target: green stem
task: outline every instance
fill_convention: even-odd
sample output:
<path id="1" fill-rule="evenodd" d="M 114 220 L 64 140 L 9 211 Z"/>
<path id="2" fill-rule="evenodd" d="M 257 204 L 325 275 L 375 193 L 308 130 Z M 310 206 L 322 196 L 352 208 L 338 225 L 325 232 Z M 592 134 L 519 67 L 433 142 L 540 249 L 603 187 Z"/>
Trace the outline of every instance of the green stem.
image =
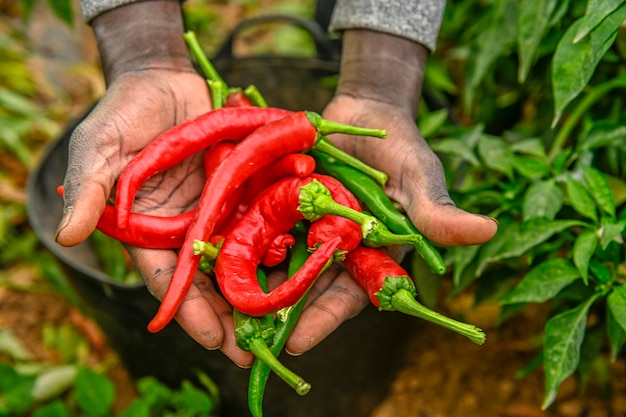
<path id="1" fill-rule="evenodd" d="M 399 289 L 391 298 L 391 304 L 396 311 L 409 315 L 420 318 L 448 329 L 466 337 L 476 344 L 483 345 L 486 339 L 484 332 L 476 326 L 460 322 L 429 309 L 418 302 L 408 290 L 404 289 Z"/>
<path id="2" fill-rule="evenodd" d="M 323 152 L 338 161 L 340 161 L 362 172 L 372 178 L 380 185 L 384 187 L 388 179 L 388 175 L 384 172 L 376 169 L 368 165 L 359 159 L 354 157 L 338 148 L 330 141 L 322 136 L 315 144 L 314 148 L 319 151 Z"/>
<path id="3" fill-rule="evenodd" d="M 551 146 L 548 156 L 552 160 L 558 155 L 567 140 L 581 119 L 595 103 L 603 97 L 614 88 L 621 88 L 626 87 L 626 77 L 621 77 L 602 83 L 590 90 L 587 94 L 578 104 L 573 110 L 567 119 L 557 133 Z"/>
<path id="4" fill-rule="evenodd" d="M 225 88 L 227 85 L 219 73 L 206 56 L 200 45 L 194 32 L 189 31 L 182 34 L 191 52 L 207 79 L 222 84 Z"/>
<path id="5" fill-rule="evenodd" d="M 366 136 L 380 138 L 386 138 L 387 133 L 386 130 L 380 129 L 374 129 L 355 126 L 332 121 L 324 119 L 318 113 L 306 111 L 306 113 L 310 122 L 318 131 L 322 136 L 326 136 L 330 134 L 337 133 L 360 136 Z"/>
<path id="6" fill-rule="evenodd" d="M 249 349 L 255 356 L 255 357 L 264 362 L 267 366 L 300 395 L 304 395 L 308 393 L 311 387 L 311 385 L 302 378 L 281 364 L 272 353 L 265 342 L 260 339 L 252 339 L 249 344 Z"/>
<path id="7" fill-rule="evenodd" d="M 396 234 L 392 232 L 381 222 L 375 217 L 368 214 L 364 213 L 338 203 L 333 199 L 328 188 L 319 181 L 315 180 L 301 187 L 300 192 L 298 209 L 306 219 L 313 221 L 320 218 L 325 215 L 333 215 L 343 217 L 353 221 L 357 223 L 361 226 L 363 239 L 368 246 L 377 247 L 389 245 L 411 245 L 417 250 L 422 248 L 424 241 L 424 237 L 420 234 Z"/>
<path id="8" fill-rule="evenodd" d="M 208 259 L 213 260 L 217 258 L 219 251 L 217 247 L 208 242 L 200 240 L 194 240 L 193 245 L 193 253 L 196 255 L 201 255 Z"/>
<path id="9" fill-rule="evenodd" d="M 210 90 L 211 101 L 213 109 L 218 109 L 223 107 L 224 105 L 226 94 L 227 92 L 226 85 L 212 80 L 206 80 Z"/>
<path id="10" fill-rule="evenodd" d="M 255 106 L 265 108 L 269 106 L 266 100 L 257 87 L 253 85 L 249 85 L 244 91 L 244 93 L 250 100 Z"/>

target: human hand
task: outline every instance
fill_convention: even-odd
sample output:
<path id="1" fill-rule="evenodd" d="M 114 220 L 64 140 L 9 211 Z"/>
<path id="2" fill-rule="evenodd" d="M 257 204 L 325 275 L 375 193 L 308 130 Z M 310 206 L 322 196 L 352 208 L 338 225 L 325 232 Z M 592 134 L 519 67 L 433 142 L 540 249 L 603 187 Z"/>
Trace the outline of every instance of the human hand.
<path id="1" fill-rule="evenodd" d="M 129 4 L 105 13 L 95 19 L 93 23 L 107 83 L 106 93 L 86 119 L 77 126 L 70 139 L 68 167 L 64 183 L 65 200 L 64 215 L 59 224 L 56 241 L 63 246 L 73 246 L 85 240 L 94 230 L 107 201 L 113 194 L 116 180 L 131 159 L 163 131 L 206 112 L 211 109 L 210 97 L 206 81 L 192 67 L 184 40 L 179 1 L 158 0 Z M 209 349 L 220 349 L 238 365 L 247 366 L 252 363 L 252 355 L 235 347 L 231 306 L 219 295 L 208 277 L 198 272 L 185 300 L 179 310 L 176 319 L 183 329 L 199 343 Z M 171 169 L 151 177 L 138 192 L 132 211 L 164 216 L 179 214 L 195 206 L 206 179 L 200 154 Z M 164 296 L 177 261 L 177 252 L 169 250 L 156 250 L 128 247 L 129 252 L 149 291 L 159 300 Z M 145 15 L 152 16 L 147 22 Z"/>
<path id="2" fill-rule="evenodd" d="M 388 174 L 389 179 L 385 189 L 390 198 L 400 204 L 421 233 L 432 242 L 446 246 L 456 246 L 482 244 L 491 239 L 497 231 L 497 222 L 493 219 L 470 213 L 456 207 L 448 193 L 441 162 L 420 134 L 415 121 L 417 107 L 420 99 L 423 70 L 427 54 L 425 48 L 417 43 L 390 35 L 364 30 L 345 31 L 340 82 L 335 96 L 325 109 L 322 116 L 326 119 L 353 125 L 387 130 L 387 139 L 333 135 L 328 138 L 340 148 L 366 163 Z M 343 322 L 359 313 L 368 302 L 366 294 L 348 274 L 338 268 L 329 272 L 321 278 L 286 348 L 291 354 L 299 354 L 307 351 L 332 332 Z M 388 248 L 397 259 L 401 259 L 405 248 Z"/>

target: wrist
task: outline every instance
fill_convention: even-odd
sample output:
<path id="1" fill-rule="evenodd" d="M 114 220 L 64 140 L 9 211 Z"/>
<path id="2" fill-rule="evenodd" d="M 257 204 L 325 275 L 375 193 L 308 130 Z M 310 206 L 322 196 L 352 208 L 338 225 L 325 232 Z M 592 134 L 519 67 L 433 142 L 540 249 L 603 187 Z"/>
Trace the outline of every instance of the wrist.
<path id="1" fill-rule="evenodd" d="M 100 56 L 101 63 L 107 85 L 124 73 L 156 68 L 178 70 L 187 67 L 192 70 L 191 62 L 183 36 L 184 28 L 181 6 L 179 0 L 150 0 L 132 3 L 112 9 L 94 18 L 91 23 L 93 28 Z"/>
<path id="2" fill-rule="evenodd" d="M 421 88 L 426 60 L 428 55 L 428 48 L 414 41 L 393 35 L 375 31 L 358 29 L 345 31 L 343 37 L 343 51 L 341 61 L 341 74 L 338 87 L 337 94 L 379 101 L 401 107 L 415 115 L 421 96 Z"/>

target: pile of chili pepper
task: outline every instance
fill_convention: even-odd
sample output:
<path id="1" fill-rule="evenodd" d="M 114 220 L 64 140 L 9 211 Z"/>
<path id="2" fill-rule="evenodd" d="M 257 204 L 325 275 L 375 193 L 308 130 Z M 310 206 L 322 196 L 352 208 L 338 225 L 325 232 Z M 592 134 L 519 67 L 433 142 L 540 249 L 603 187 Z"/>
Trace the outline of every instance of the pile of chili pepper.
<path id="1" fill-rule="evenodd" d="M 245 90 L 228 87 L 202 53 L 193 33 L 186 33 L 185 39 L 211 87 L 213 110 L 163 132 L 129 163 L 118 179 L 114 201 L 107 206 L 97 226 L 100 231 L 126 244 L 143 248 L 178 249 L 178 261 L 168 289 L 147 329 L 159 332 L 173 319 L 199 268 L 215 281 L 225 299 L 232 305 L 236 340 L 239 347 L 252 352 L 258 358 L 251 370 L 248 390 L 250 412 L 255 417 L 261 416 L 264 389 L 270 372 L 274 372 L 298 393 L 304 396 L 311 387 L 302 377 L 285 368 L 277 359 L 298 320 L 311 287 L 319 276 L 334 262 L 342 263 L 358 284 L 366 290 L 372 303 L 381 310 L 396 311 L 428 320 L 465 336 L 477 344 L 485 343 L 485 334 L 477 327 L 454 320 L 429 309 L 418 302 L 412 279 L 399 263 L 387 254 L 384 247 L 394 245 L 411 245 L 437 274 L 445 274 L 446 266 L 438 251 L 395 206 L 383 190 L 387 175 L 366 165 L 335 147 L 325 136 L 336 133 L 385 138 L 386 131 L 341 124 L 325 120 L 317 113 L 268 107 L 262 96 L 252 86 Z M 206 181 L 196 207 L 185 213 L 171 217 L 157 217 L 132 211 L 135 195 L 147 179 L 199 153 L 203 154 Z M 269 291 L 266 280 L 267 271 L 281 266 L 288 268 L 288 278 Z"/>

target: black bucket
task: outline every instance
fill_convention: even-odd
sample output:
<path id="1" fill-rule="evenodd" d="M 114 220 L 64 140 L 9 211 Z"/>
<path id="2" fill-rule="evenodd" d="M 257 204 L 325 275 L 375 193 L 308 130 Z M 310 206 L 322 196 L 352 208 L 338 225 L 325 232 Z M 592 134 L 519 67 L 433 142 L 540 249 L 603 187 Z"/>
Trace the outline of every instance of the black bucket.
<path id="1" fill-rule="evenodd" d="M 249 415 L 247 408 L 247 386 L 249 371 L 240 369 L 218 351 L 207 351 L 195 342 L 174 322 L 156 335 L 147 331 L 147 324 L 157 311 L 158 303 L 148 292 L 144 285 L 126 286 L 112 280 L 103 273 L 88 242 L 69 248 L 62 247 L 54 241 L 55 231 L 62 214 L 62 201 L 55 188 L 62 183 L 66 169 L 69 138 L 78 120 L 57 141 L 48 147 L 39 165 L 30 175 L 27 187 L 27 207 L 30 223 L 42 242 L 59 260 L 66 269 L 70 280 L 133 378 L 151 375 L 172 387 L 178 387 L 183 379 L 193 380 L 197 369 L 205 372 L 216 382 L 220 390 L 222 405 L 220 417 L 241 417 Z M 282 362 L 313 384 L 307 396 L 299 396 L 275 376 L 270 377 L 265 398 L 265 414 L 269 417 L 367 417 L 385 397 L 398 369 L 402 366 L 406 343 L 416 329 L 416 320 L 395 313 L 381 312 L 369 306 L 358 316 L 348 321 L 315 348 L 300 357 L 281 356 Z M 256 84 L 272 105 L 293 109 L 303 108 L 302 103 L 288 100 L 304 98 L 309 105 L 314 94 L 318 102 L 308 109 L 321 110 L 333 92 L 318 88 L 320 78 L 336 72 L 337 63 L 335 59 L 265 58 L 227 59 L 223 57 L 215 60 L 216 66 L 230 85 Z M 274 97 L 275 92 L 290 93 Z M 267 83 L 275 83 L 274 89 Z"/>

